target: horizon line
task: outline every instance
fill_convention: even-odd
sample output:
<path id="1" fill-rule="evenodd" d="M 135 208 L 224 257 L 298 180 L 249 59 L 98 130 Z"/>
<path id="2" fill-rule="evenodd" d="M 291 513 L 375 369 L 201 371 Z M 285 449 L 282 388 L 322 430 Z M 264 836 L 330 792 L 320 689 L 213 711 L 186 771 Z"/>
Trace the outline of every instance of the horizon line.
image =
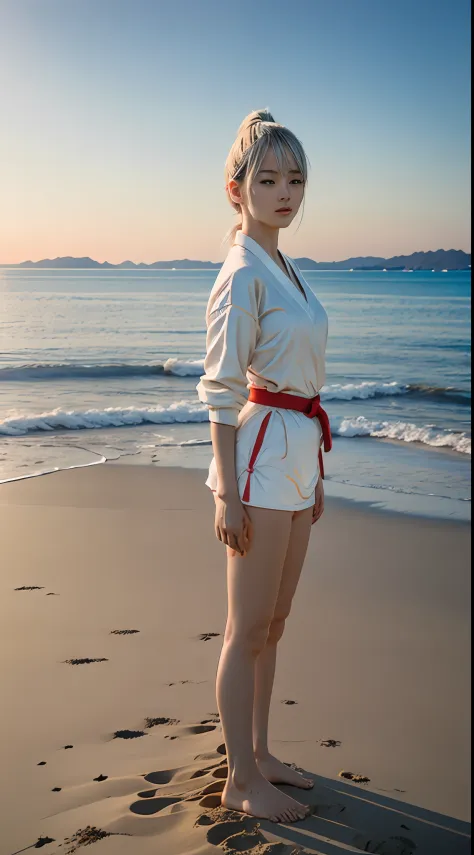
<path id="1" fill-rule="evenodd" d="M 75 260 L 83 260 L 87 259 L 97 264 L 102 265 L 109 264 L 115 267 L 125 264 L 131 264 L 135 266 L 144 265 L 148 267 L 154 264 L 161 264 L 167 261 L 181 262 L 188 261 L 195 261 L 201 264 L 209 263 L 210 265 L 223 264 L 225 260 L 213 262 L 209 260 L 191 259 L 186 257 L 172 260 L 168 259 L 162 260 L 157 259 L 152 262 L 146 262 L 140 261 L 136 262 L 126 259 L 120 262 L 98 261 L 90 256 L 75 256 L 65 255 L 52 258 L 42 258 L 35 261 L 29 259 L 19 262 L 0 262 L 0 267 L 17 266 L 24 264 L 37 264 L 47 261 L 55 261 L 68 259 Z M 293 258 L 305 258 L 317 264 L 328 264 L 341 263 L 351 258 L 378 258 L 388 261 L 394 258 L 408 258 L 420 254 L 433 254 L 441 252 L 451 252 L 462 253 L 471 256 L 471 249 L 467 250 L 451 248 L 446 250 L 441 247 L 435 250 L 417 250 L 410 253 L 399 253 L 398 255 L 386 256 L 369 255 L 347 256 L 338 260 L 326 261 L 318 261 L 307 255 L 296 256 Z"/>

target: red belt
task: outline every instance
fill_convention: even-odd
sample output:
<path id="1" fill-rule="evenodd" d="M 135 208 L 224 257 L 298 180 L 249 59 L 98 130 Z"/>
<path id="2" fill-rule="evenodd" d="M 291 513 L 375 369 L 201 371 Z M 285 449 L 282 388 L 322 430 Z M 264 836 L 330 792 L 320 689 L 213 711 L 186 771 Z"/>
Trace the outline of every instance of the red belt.
<path id="1" fill-rule="evenodd" d="M 324 469 L 321 445 L 324 441 L 324 451 L 329 452 L 332 447 L 332 439 L 328 415 L 321 405 L 319 394 L 312 398 L 307 398 L 283 392 L 273 392 L 259 387 L 251 386 L 248 401 L 266 406 L 295 410 L 303 413 L 310 418 L 317 417 L 321 424 L 322 434 L 319 452 L 319 467 L 322 479 L 324 479 Z M 269 412 L 262 421 L 251 456 L 248 469 L 248 477 L 245 489 L 242 497 L 243 501 L 248 502 L 250 497 L 250 478 L 254 468 L 255 462 L 261 447 L 271 414 Z"/>

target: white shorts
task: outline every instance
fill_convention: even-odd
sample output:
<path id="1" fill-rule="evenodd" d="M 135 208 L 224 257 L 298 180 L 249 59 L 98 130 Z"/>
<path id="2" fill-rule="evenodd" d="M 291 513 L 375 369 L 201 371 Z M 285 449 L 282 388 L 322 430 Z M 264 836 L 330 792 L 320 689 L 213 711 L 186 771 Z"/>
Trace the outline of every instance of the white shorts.
<path id="1" fill-rule="evenodd" d="M 305 509 L 314 505 L 315 488 L 319 477 L 319 467 L 318 454 L 320 446 L 322 431 L 319 419 L 309 417 L 296 411 L 247 402 L 239 414 L 239 422 L 236 431 L 236 471 L 239 494 L 243 503 L 253 506 L 292 511 Z M 259 452 L 252 473 L 248 472 L 251 457 L 260 427 L 267 413 L 271 413 Z M 218 486 L 217 468 L 214 456 L 210 465 L 206 485 L 215 492 Z M 243 494 L 248 481 L 247 496 Z"/>

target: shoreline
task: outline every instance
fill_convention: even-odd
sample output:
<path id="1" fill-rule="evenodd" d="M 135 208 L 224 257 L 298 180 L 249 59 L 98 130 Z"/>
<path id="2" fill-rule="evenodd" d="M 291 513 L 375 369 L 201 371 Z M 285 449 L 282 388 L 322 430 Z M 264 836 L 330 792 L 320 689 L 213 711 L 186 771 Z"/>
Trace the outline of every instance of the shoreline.
<path id="1" fill-rule="evenodd" d="M 447 497 L 399 491 L 384 487 L 371 487 L 346 483 L 329 476 L 324 483 L 326 501 L 345 503 L 348 508 L 359 507 L 371 512 L 400 515 L 422 519 L 456 522 L 464 526 L 471 526 L 470 506 L 470 499 L 460 499 L 454 500 Z M 124 459 L 139 456 L 139 452 L 133 453 L 129 452 L 117 458 L 108 458 L 93 449 L 81 449 L 102 458 L 101 459 L 13 477 L 0 480 L 0 488 L 7 484 L 16 483 L 48 475 L 53 475 L 78 469 L 84 469 L 99 465 L 108 465 L 157 469 L 172 469 L 199 472 L 202 478 L 207 465 L 197 466 L 193 462 L 185 461 L 182 465 L 144 461 L 140 463 Z M 470 511 L 464 516 L 455 517 L 442 510 L 442 500 L 463 502 Z M 390 499 L 392 506 L 387 503 Z"/>
<path id="2" fill-rule="evenodd" d="M 200 470 L 116 464 L 57 472 L 55 478 L 34 478 L 0 485 L 0 537 L 4 556 L 0 621 L 6 638 L 0 656 L 5 702 L 1 714 L 0 794 L 3 822 L 0 855 L 11 855 L 46 835 L 55 840 L 43 852 L 66 852 L 65 839 L 88 824 L 120 836 L 99 843 L 105 854 L 209 855 L 221 851 L 206 835 L 224 836 L 226 815 L 216 802 L 223 735 L 216 715 L 215 676 L 226 618 L 225 553 L 213 532 L 213 501 Z M 381 842 L 379 852 L 396 853 L 394 838 L 402 836 L 416 843 L 416 855 L 459 855 L 469 851 L 469 648 L 470 532 L 464 522 L 426 519 L 369 508 L 329 496 L 324 514 L 313 527 L 305 565 L 278 654 L 270 721 L 270 749 L 281 759 L 301 767 L 317 781 L 312 791 L 284 789 L 315 807 L 312 817 L 292 827 L 260 821 L 265 841 L 299 845 L 312 854 L 333 851 L 362 851 L 369 840 Z M 367 784 L 352 783 L 338 776 L 343 769 L 369 777 Z M 113 738 L 123 728 L 143 734 L 135 739 Z M 155 727 L 146 729 L 146 717 L 163 717 Z M 326 739 L 341 743 L 326 748 Z"/>

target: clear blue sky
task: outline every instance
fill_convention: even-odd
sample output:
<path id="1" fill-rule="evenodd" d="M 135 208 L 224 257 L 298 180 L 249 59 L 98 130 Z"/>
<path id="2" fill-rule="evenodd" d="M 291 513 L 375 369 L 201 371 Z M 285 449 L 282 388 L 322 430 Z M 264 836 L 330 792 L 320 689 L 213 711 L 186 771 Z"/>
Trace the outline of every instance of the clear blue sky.
<path id="1" fill-rule="evenodd" d="M 254 108 L 267 107 L 302 140 L 311 163 L 304 217 L 282 232 L 279 245 L 293 256 L 307 255 L 318 260 L 342 259 L 354 255 L 390 255 L 440 248 L 470 249 L 469 72 L 469 0 L 197 0 L 0 0 L 0 187 L 0 263 L 10 263 L 63 255 L 90 256 L 100 261 L 150 261 L 185 257 L 216 261 L 223 259 L 228 249 L 220 242 L 235 218 L 223 192 L 223 165 L 241 119 Z"/>

